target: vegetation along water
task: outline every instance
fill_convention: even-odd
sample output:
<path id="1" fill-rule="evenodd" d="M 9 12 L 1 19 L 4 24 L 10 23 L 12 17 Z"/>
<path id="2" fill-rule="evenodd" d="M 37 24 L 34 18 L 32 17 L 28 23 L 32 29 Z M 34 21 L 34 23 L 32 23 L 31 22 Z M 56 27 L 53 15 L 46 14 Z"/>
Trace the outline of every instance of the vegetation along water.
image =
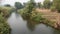
<path id="1" fill-rule="evenodd" d="M 60 34 L 60 0 L 52 0 L 54 1 L 48 0 L 44 0 L 43 4 L 41 4 L 41 2 L 36 3 L 36 1 L 34 0 L 30 0 L 27 2 L 23 3 L 23 4 L 19 2 L 15 2 L 15 4 L 16 5 L 12 6 L 9 4 L 1 5 L 2 4 L 4 3 L 2 2 L 1 1 L 2 1 L 4 0 L 0 0 L 0 28 L 0 34 Z M 20 0 L 20 1 L 21 1 L 22 0 Z"/>

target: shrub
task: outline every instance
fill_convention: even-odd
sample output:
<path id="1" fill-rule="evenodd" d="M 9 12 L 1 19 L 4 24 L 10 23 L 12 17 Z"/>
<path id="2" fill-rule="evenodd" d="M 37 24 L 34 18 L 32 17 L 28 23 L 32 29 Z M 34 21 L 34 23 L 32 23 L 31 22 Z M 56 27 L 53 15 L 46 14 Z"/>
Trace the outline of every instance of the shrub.
<path id="1" fill-rule="evenodd" d="M 6 21 L 7 20 L 3 17 L 2 16 L 0 13 L 0 34 L 10 34 L 10 28 Z"/>
<path id="2" fill-rule="evenodd" d="M 51 8 L 50 8 L 53 13 L 56 9 L 55 6 L 51 6 Z"/>
<path id="3" fill-rule="evenodd" d="M 52 4 L 53 3 L 49 0 L 45 0 L 43 3 L 44 8 L 49 9 L 50 9 L 50 8 Z"/>
<path id="4" fill-rule="evenodd" d="M 53 4 L 56 8 L 59 13 L 60 13 L 60 0 L 53 0 Z"/>
<path id="5" fill-rule="evenodd" d="M 11 8 L 9 7 L 0 7 L 0 14 L 4 15 L 2 16 L 4 17 L 8 17 L 10 15 L 11 11 L 10 12 Z"/>
<path id="6" fill-rule="evenodd" d="M 32 20 L 37 22 L 41 22 L 45 19 L 43 17 L 42 19 L 42 14 L 38 13 L 32 13 L 31 18 Z"/>

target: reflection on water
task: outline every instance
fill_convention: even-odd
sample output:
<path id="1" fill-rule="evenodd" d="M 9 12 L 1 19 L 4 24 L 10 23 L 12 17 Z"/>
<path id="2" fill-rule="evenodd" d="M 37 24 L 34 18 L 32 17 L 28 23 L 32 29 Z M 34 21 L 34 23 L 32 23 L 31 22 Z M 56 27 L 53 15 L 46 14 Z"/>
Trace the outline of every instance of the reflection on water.
<path id="1" fill-rule="evenodd" d="M 35 23 L 30 21 L 29 19 L 27 22 L 27 26 L 30 31 L 34 31 L 35 29 Z"/>
<path id="2" fill-rule="evenodd" d="M 12 29 L 11 34 L 58 34 L 56 33 L 60 34 L 60 31 L 56 32 L 58 31 L 56 31 L 52 28 L 48 26 L 48 28 L 46 25 L 42 24 L 38 24 L 34 22 L 28 20 L 28 21 L 22 19 L 22 17 L 18 14 L 16 13 L 12 13 L 8 20 L 8 22 Z"/>

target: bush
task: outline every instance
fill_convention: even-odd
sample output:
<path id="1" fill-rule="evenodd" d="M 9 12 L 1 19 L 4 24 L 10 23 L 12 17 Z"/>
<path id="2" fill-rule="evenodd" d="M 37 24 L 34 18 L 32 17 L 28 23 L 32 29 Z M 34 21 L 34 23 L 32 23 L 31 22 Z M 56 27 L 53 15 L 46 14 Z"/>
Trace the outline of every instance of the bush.
<path id="1" fill-rule="evenodd" d="M 3 17 L 2 16 L 0 13 L 0 34 L 10 34 L 10 28 L 6 21 L 7 20 Z"/>
<path id="2" fill-rule="evenodd" d="M 21 15 L 22 15 L 27 12 L 26 11 L 25 9 L 21 9 L 17 11 L 19 12 L 18 13 Z"/>
<path id="3" fill-rule="evenodd" d="M 53 13 L 56 9 L 55 6 L 51 6 L 51 8 L 50 8 Z"/>
<path id="4" fill-rule="evenodd" d="M 8 17 L 10 15 L 11 11 L 10 12 L 11 8 L 9 7 L 0 7 L 0 14 L 4 15 L 2 16 L 4 17 Z"/>
<path id="5" fill-rule="evenodd" d="M 49 0 L 45 0 L 43 3 L 44 8 L 46 9 L 50 9 L 50 8 L 52 4 L 53 3 Z"/>
<path id="6" fill-rule="evenodd" d="M 60 13 L 60 0 L 53 0 L 53 4 L 56 8 L 59 13 Z"/>
<path id="7" fill-rule="evenodd" d="M 43 17 L 42 19 L 42 14 L 38 13 L 34 13 L 34 11 L 31 16 L 31 19 L 34 21 L 38 22 L 42 22 L 44 19 Z"/>

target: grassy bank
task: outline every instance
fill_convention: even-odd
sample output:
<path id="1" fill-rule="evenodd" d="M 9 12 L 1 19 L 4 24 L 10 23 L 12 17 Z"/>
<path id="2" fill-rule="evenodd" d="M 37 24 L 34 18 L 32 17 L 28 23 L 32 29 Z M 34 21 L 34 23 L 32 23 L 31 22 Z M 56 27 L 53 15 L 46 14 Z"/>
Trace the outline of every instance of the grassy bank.
<path id="1" fill-rule="evenodd" d="M 10 30 L 11 32 L 10 27 L 6 21 L 4 17 L 3 18 L 1 14 L 0 17 L 0 34 L 10 34 Z"/>
<path id="2" fill-rule="evenodd" d="M 11 13 L 12 7 L 0 7 L 0 13 L 3 17 L 8 18 L 9 17 Z"/>
<path id="3" fill-rule="evenodd" d="M 23 18 L 26 19 L 33 21 L 36 23 L 41 23 L 45 24 L 54 28 L 59 29 L 56 24 L 56 21 L 51 20 L 47 18 L 43 17 L 44 14 L 35 10 L 36 11 L 32 11 L 29 17 L 25 17 L 27 16 L 27 11 L 24 9 L 20 9 L 19 11 L 18 9 L 18 14 L 19 12 L 21 16 L 22 15 Z"/>
<path id="4" fill-rule="evenodd" d="M 10 12 L 11 8 L 9 7 L 0 7 L 0 34 L 10 34 L 11 30 L 11 29 L 7 22 L 7 18 L 10 16 Z"/>

